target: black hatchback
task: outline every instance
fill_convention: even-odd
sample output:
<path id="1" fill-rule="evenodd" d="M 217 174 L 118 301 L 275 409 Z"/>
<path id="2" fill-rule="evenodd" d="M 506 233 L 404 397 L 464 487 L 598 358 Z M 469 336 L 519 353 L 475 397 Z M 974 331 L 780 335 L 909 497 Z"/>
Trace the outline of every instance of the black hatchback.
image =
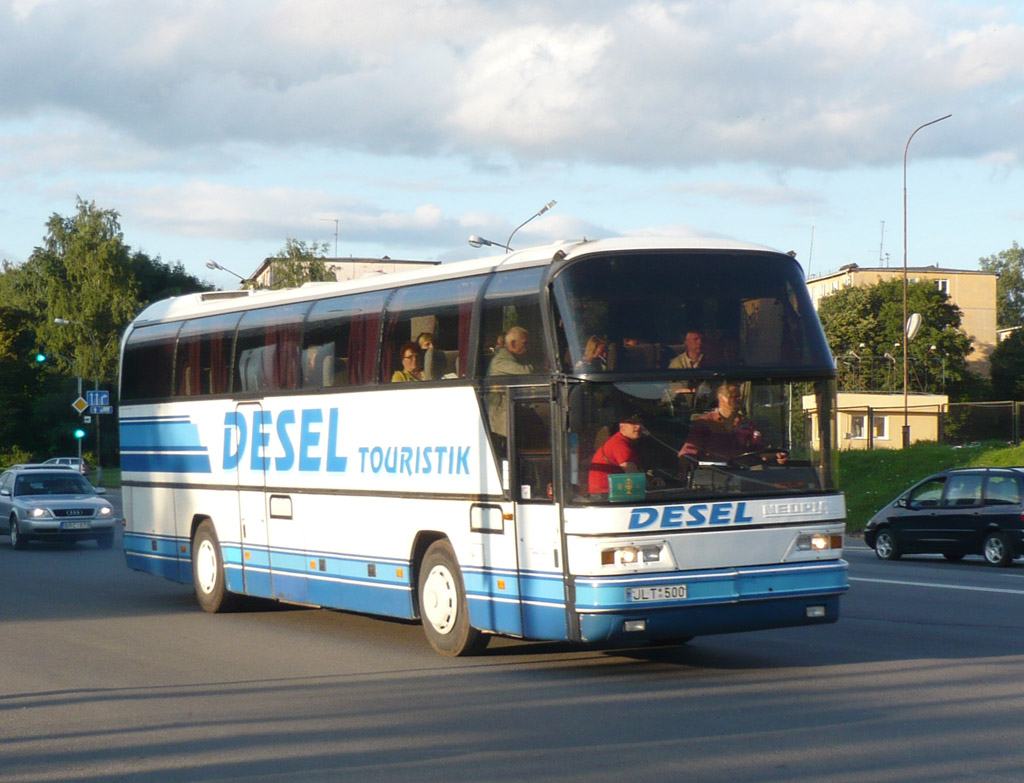
<path id="1" fill-rule="evenodd" d="M 869 519 L 864 534 L 865 541 L 881 559 L 895 560 L 906 554 L 935 553 L 955 562 L 968 554 L 981 554 L 990 565 L 1007 566 L 1024 552 L 1024 467 L 1006 468 L 967 468 L 947 470 L 931 476 L 916 484 Z"/>

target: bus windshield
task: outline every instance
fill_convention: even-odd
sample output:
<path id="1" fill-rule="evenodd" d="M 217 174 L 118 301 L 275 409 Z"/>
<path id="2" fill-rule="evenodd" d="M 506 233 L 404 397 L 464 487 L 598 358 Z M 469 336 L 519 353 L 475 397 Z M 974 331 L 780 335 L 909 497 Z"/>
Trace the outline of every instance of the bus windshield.
<path id="1" fill-rule="evenodd" d="M 638 374 L 673 370 L 761 371 L 804 369 L 831 370 L 834 364 L 810 301 L 800 268 L 790 256 L 771 252 L 709 251 L 633 252 L 588 257 L 558 272 L 551 287 L 559 309 L 562 370 L 576 374 L 607 372 Z"/>
<path id="2" fill-rule="evenodd" d="M 827 411 L 836 391 L 832 380 L 788 382 L 738 378 L 696 382 L 692 388 L 672 382 L 650 381 L 624 382 L 578 382 L 569 395 L 569 454 L 574 455 L 569 496 L 577 502 L 622 501 L 670 502 L 682 499 L 817 494 L 836 490 L 833 440 L 829 416 L 811 418 L 809 410 Z M 630 477 L 632 492 L 616 493 L 616 477 Z"/>

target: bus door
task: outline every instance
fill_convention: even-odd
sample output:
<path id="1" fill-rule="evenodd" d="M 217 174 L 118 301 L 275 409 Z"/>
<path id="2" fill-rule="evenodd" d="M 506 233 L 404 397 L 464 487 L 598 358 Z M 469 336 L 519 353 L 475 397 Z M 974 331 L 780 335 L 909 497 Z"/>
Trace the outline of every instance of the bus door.
<path id="1" fill-rule="evenodd" d="M 244 429 L 236 427 L 236 452 L 238 456 L 237 483 L 238 507 L 242 548 L 242 566 L 246 594 L 267 597 L 274 597 L 272 582 L 265 495 L 266 475 L 262 451 L 256 442 L 260 437 L 257 427 L 263 420 L 264 412 L 260 403 L 243 403 L 236 406 L 236 415 L 244 424 Z"/>
<path id="2" fill-rule="evenodd" d="M 549 387 L 539 388 L 509 389 L 512 398 L 509 446 L 511 495 L 513 499 L 522 615 L 522 634 L 528 638 L 550 638 L 550 628 L 544 630 L 543 626 L 551 623 L 553 604 L 564 604 L 564 593 L 561 580 L 563 561 L 558 508 L 554 499 L 555 476 L 552 443 L 552 407 Z M 559 608 L 558 617 L 564 616 Z"/>

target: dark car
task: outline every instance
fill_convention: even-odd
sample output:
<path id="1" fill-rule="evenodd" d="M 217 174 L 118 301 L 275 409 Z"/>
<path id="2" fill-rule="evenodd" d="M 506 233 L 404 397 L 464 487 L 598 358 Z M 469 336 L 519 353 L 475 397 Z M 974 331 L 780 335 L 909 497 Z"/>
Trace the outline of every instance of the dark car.
<path id="1" fill-rule="evenodd" d="M 991 565 L 1006 566 L 1024 553 L 1024 467 L 1005 468 L 967 468 L 947 470 L 931 476 L 916 484 L 882 509 L 869 520 L 864 533 L 865 540 L 882 560 L 895 560 L 906 554 L 932 553 L 941 554 L 951 561 L 961 560 L 966 554 L 980 554 Z"/>

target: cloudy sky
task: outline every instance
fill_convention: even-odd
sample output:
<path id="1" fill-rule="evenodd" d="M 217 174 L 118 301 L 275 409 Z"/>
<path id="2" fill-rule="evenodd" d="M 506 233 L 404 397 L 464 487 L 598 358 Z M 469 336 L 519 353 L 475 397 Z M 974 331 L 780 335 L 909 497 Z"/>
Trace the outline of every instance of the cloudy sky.
<path id="1" fill-rule="evenodd" d="M 120 212 L 127 244 L 228 288 L 237 281 L 203 266 L 208 258 L 245 275 L 292 238 L 327 243 L 342 256 L 454 260 L 488 253 L 466 245 L 471 233 L 504 243 L 512 229 L 553 198 L 558 206 L 517 233 L 513 247 L 584 236 L 675 234 L 725 236 L 794 251 L 813 276 L 846 265 L 903 265 L 903 149 L 915 127 L 950 113 L 953 117 L 919 131 L 910 147 L 908 170 L 908 263 L 977 269 L 977 260 L 1024 241 L 1024 4 L 1016 0 L 559 0 L 252 0 L 229 2 L 210 0 L 0 0 L 0 258 L 22 262 L 41 241 L 49 215 L 74 213 L 76 195 Z"/>

